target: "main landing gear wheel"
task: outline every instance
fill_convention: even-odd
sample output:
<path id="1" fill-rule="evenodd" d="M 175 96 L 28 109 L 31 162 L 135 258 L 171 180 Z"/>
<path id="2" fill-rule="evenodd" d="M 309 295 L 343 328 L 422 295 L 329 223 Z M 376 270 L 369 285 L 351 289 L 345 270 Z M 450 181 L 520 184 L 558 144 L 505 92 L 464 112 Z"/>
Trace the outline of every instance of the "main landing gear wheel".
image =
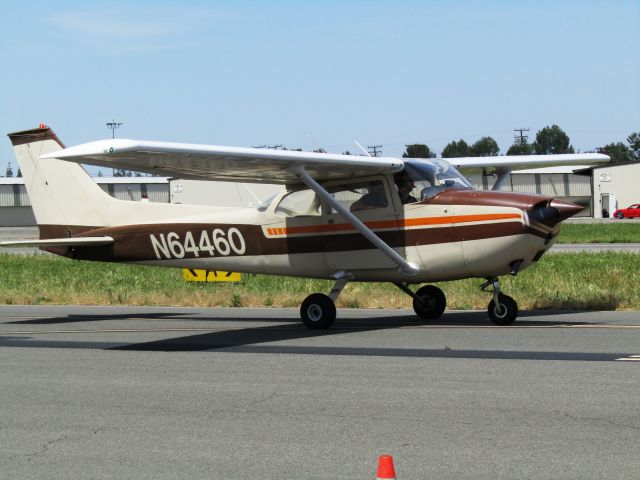
<path id="1" fill-rule="evenodd" d="M 446 298 L 442 290 L 435 286 L 431 285 L 427 285 L 420 288 L 416 291 L 416 296 L 420 298 L 422 302 L 414 297 L 413 302 L 413 307 L 416 314 L 423 319 L 437 319 L 442 315 L 446 307 Z"/>
<path id="2" fill-rule="evenodd" d="M 332 325 L 336 318 L 336 309 L 334 301 L 327 295 L 319 293 L 315 293 L 308 296 L 303 302 L 300 309 L 300 313 L 302 321 L 309 329 L 327 329 Z"/>
<path id="3" fill-rule="evenodd" d="M 518 309 L 516 301 L 509 296 L 499 293 L 498 296 L 498 304 L 492 299 L 488 306 L 488 315 L 494 324 L 502 326 L 510 325 L 515 321 L 518 314 Z"/>

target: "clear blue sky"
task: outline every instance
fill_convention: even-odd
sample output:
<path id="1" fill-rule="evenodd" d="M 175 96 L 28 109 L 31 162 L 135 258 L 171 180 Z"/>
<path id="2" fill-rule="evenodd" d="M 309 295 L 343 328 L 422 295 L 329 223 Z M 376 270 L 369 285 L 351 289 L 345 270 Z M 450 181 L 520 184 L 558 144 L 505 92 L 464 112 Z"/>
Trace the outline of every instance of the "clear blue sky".
<path id="1" fill-rule="evenodd" d="M 113 119 L 122 122 L 118 137 L 241 146 L 278 144 L 312 150 L 320 146 L 331 152 L 354 151 L 354 138 L 365 144 L 382 144 L 384 155 L 400 156 L 406 143 L 425 143 L 439 153 L 450 140 L 463 138 L 470 143 L 485 135 L 493 135 L 504 153 L 512 142 L 514 128 L 529 127 L 533 136 L 538 129 L 556 123 L 568 133 L 575 148 L 586 151 L 613 141 L 624 141 L 629 133 L 640 130 L 640 0 L 592 1 L 387 1 L 151 2 L 24 1 L 3 3 L 0 19 L 0 168 L 15 162 L 6 133 L 48 123 L 68 146 L 111 136 L 104 123 Z"/>

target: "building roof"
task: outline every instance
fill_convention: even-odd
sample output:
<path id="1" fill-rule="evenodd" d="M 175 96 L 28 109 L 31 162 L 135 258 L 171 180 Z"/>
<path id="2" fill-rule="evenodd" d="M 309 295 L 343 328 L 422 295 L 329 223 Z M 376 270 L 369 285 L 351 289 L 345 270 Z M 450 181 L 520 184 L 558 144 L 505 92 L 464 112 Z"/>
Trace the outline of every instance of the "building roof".
<path id="1" fill-rule="evenodd" d="M 533 169 L 519 170 L 511 172 L 513 174 L 558 174 L 573 173 L 578 170 L 589 168 L 585 165 L 573 165 L 571 166 L 561 166 L 549 167 Z"/>
<path id="2" fill-rule="evenodd" d="M 146 177 L 92 177 L 96 183 L 101 184 L 169 184 L 169 177 Z"/>
<path id="3" fill-rule="evenodd" d="M 169 177 L 92 177 L 97 184 L 169 184 Z M 24 177 L 0 177 L 0 185 L 15 185 L 13 184 L 24 185 Z"/>
<path id="4" fill-rule="evenodd" d="M 631 162 L 628 162 L 612 164 L 607 164 L 590 166 L 583 169 L 575 173 L 584 174 L 588 174 L 594 170 L 606 168 L 613 168 L 624 167 L 632 165 L 640 165 L 640 161 L 635 161 Z"/>

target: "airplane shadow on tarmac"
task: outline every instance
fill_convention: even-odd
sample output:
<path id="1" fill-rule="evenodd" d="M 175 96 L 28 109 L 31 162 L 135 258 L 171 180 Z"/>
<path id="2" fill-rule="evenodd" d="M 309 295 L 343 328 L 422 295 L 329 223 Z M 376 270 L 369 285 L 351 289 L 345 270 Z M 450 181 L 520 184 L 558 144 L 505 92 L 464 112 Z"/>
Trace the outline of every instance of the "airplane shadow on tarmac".
<path id="1" fill-rule="evenodd" d="M 184 317 L 180 314 L 175 312 L 168 313 L 159 312 L 155 313 L 127 314 L 91 314 L 85 315 L 72 314 L 56 317 L 48 317 L 25 320 L 19 320 L 3 323 L 7 324 L 40 325 L 61 324 L 99 321 L 120 320 L 118 319 L 127 320 L 134 318 L 139 319 L 152 319 L 169 318 Z"/>
<path id="2" fill-rule="evenodd" d="M 397 315 L 372 317 L 363 312 L 363 318 L 339 318 L 330 330 L 309 330 L 295 318 L 246 318 L 247 322 L 281 323 L 279 325 L 251 326 L 214 331 L 139 343 L 105 342 L 100 341 L 45 339 L 30 337 L 0 337 L 0 347 L 11 347 L 123 350 L 130 351 L 194 352 L 210 351 L 215 352 L 277 354 L 303 354 L 326 355 L 412 357 L 545 360 L 612 361 L 625 353 L 566 352 L 463 350 L 445 348 L 439 349 L 298 345 L 277 345 L 272 343 L 317 337 L 327 337 L 351 333 L 423 327 L 443 328 L 486 327 L 492 325 L 484 312 L 449 312 L 436 321 L 425 321 L 413 315 Z M 74 315 L 10 322 L 14 324 L 56 324 L 115 320 L 124 322 L 138 318 L 163 319 L 186 319 L 210 322 L 217 327 L 219 322 L 242 322 L 236 317 L 191 315 L 179 312 L 157 312 L 152 314 Z M 573 311 L 522 311 L 521 319 L 513 327 L 501 327 L 502 330 L 516 330 L 520 327 L 550 327 L 588 325 L 595 322 L 563 321 L 553 319 L 554 315 L 565 315 L 579 312 Z M 118 331 L 113 326 L 107 331 Z M 535 320 L 537 316 L 545 319 Z"/>
<path id="3" fill-rule="evenodd" d="M 296 319 L 287 318 L 277 319 L 268 319 L 269 322 L 287 322 L 289 325 L 274 325 L 205 333 L 176 338 L 126 345 L 113 348 L 117 350 L 162 351 L 199 351 L 232 348 L 236 352 L 241 351 L 236 347 L 314 337 L 325 337 L 342 334 L 416 327 L 468 327 L 491 326 L 492 324 L 483 312 L 451 312 L 436 320 L 427 320 L 419 319 L 415 315 L 338 319 L 329 330 L 309 330 Z M 304 353 L 310 349 L 315 350 L 319 348 L 326 354 L 350 351 L 355 349 L 332 347 L 297 347 L 271 346 L 259 348 L 264 352 L 278 350 L 282 353 Z M 573 322 L 523 320 L 516 323 L 514 327 L 503 327 L 510 328 L 538 326 L 583 325 L 587 322 Z M 541 312 L 530 316 L 549 316 L 548 312 Z M 255 347 L 251 347 L 251 351 L 257 351 Z M 370 352 L 373 349 L 364 349 Z"/>

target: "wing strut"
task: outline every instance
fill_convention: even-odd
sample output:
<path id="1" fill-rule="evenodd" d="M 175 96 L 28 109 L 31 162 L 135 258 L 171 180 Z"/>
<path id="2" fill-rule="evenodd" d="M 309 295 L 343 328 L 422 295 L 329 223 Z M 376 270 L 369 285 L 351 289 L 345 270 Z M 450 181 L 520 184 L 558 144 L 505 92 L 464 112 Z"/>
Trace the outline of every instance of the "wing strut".
<path id="1" fill-rule="evenodd" d="M 416 265 L 409 263 L 404 259 L 394 250 L 382 240 L 370 229 L 352 213 L 345 208 L 305 171 L 304 166 L 297 166 L 292 169 L 293 173 L 322 199 L 332 207 L 346 219 L 357 230 L 375 246 L 390 258 L 393 262 L 397 264 L 402 272 L 406 274 L 413 275 L 417 274 L 420 270 Z"/>
<path id="2" fill-rule="evenodd" d="M 501 172 L 496 172 L 497 174 L 497 178 L 492 190 L 496 191 L 500 191 L 509 177 L 511 173 L 511 171 L 499 171 Z"/>

